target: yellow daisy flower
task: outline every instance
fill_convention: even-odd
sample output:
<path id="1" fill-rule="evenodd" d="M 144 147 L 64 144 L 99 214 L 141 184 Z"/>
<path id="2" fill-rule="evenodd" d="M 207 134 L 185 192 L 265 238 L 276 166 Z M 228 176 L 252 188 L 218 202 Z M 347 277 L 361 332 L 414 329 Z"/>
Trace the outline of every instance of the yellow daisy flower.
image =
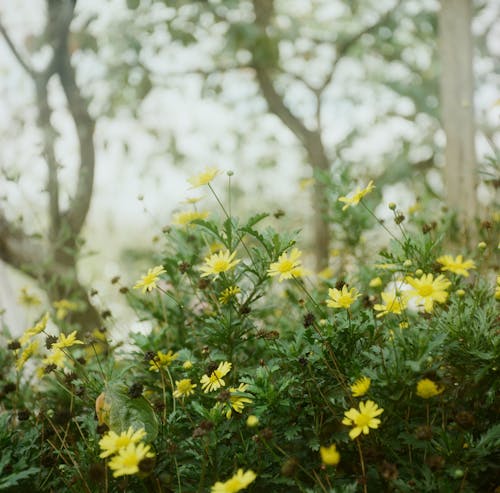
<path id="1" fill-rule="evenodd" d="M 242 414 L 245 404 L 250 404 L 253 402 L 252 399 L 241 394 L 245 393 L 248 386 L 248 384 L 240 383 L 237 389 L 233 387 L 229 388 L 230 395 L 229 400 L 227 403 L 228 408 L 226 414 L 226 418 L 229 419 L 231 418 L 233 410 L 239 414 Z"/>
<path id="2" fill-rule="evenodd" d="M 225 382 L 222 378 L 230 371 L 232 367 L 232 363 L 225 361 L 219 364 L 218 368 L 209 375 L 206 374 L 202 376 L 200 382 L 202 385 L 202 390 L 206 393 L 219 389 L 221 387 L 225 386 Z"/>
<path id="3" fill-rule="evenodd" d="M 408 277 L 405 279 L 407 283 L 411 285 L 414 289 L 408 292 L 408 296 L 417 298 L 417 304 L 422 305 L 427 313 L 431 313 L 433 310 L 434 302 L 443 303 L 447 300 L 448 294 L 447 290 L 452 283 L 440 274 L 435 280 L 432 274 L 423 274 L 418 280 L 412 277 Z"/>
<path id="4" fill-rule="evenodd" d="M 346 210 L 350 206 L 354 206 L 358 204 L 362 198 L 371 192 L 375 187 L 373 184 L 373 181 L 370 181 L 364 189 L 356 188 L 355 192 L 352 193 L 350 197 L 341 197 L 337 200 L 345 204 L 341 210 Z"/>
<path id="5" fill-rule="evenodd" d="M 426 378 L 421 380 L 417 383 L 417 390 L 416 392 L 418 396 L 424 399 L 428 399 L 432 397 L 436 396 L 440 394 L 444 391 L 444 387 L 438 385 L 431 380 Z"/>
<path id="6" fill-rule="evenodd" d="M 205 277 L 210 275 L 214 275 L 216 279 L 220 273 L 226 272 L 234 268 L 241 260 L 234 260 L 237 251 L 231 253 L 227 250 L 214 254 L 209 256 L 204 259 L 205 264 L 200 269 L 202 272 L 201 277 Z"/>
<path id="7" fill-rule="evenodd" d="M 46 357 L 42 360 L 42 363 L 46 365 L 54 365 L 58 367 L 59 368 L 63 368 L 65 364 L 67 358 L 63 350 L 61 349 L 55 349 Z"/>
<path id="8" fill-rule="evenodd" d="M 249 427 L 254 427 L 258 425 L 259 423 L 259 419 L 257 416 L 253 415 L 250 415 L 247 417 L 246 424 Z"/>
<path id="9" fill-rule="evenodd" d="M 59 336 L 58 340 L 54 343 L 52 344 L 52 348 L 55 349 L 60 349 L 70 347 L 76 344 L 84 344 L 83 342 L 77 339 L 76 338 L 77 331 L 75 330 L 67 336 L 65 334 L 61 333 Z"/>
<path id="10" fill-rule="evenodd" d="M 193 186 L 190 188 L 196 188 L 210 183 L 220 172 L 219 168 L 213 167 L 206 167 L 204 172 L 198 174 L 188 179 L 188 182 Z"/>
<path id="11" fill-rule="evenodd" d="M 369 389 L 371 384 L 371 379 L 365 376 L 363 376 L 355 381 L 350 387 L 353 396 L 356 397 L 360 397 L 366 394 L 366 393 Z"/>
<path id="12" fill-rule="evenodd" d="M 211 493 L 236 493 L 242 490 L 247 488 L 257 477 L 255 473 L 251 470 L 245 471 L 244 473 L 243 469 L 238 469 L 236 474 L 231 478 L 225 482 L 217 482 L 213 485 L 211 489 Z"/>
<path id="13" fill-rule="evenodd" d="M 293 248 L 288 256 L 287 252 L 279 256 L 278 261 L 270 264 L 270 267 L 267 272 L 269 276 L 280 276 L 278 280 L 280 283 L 284 280 L 293 278 L 294 277 L 302 277 L 305 273 L 300 260 L 302 253 L 299 249 Z"/>
<path id="14" fill-rule="evenodd" d="M 369 286 L 374 288 L 379 287 L 382 285 L 382 280 L 380 277 L 376 277 L 372 279 L 371 279 L 369 283 Z"/>
<path id="15" fill-rule="evenodd" d="M 127 431 L 122 431 L 119 435 L 113 431 L 109 431 L 100 439 L 99 444 L 101 451 L 100 458 L 105 458 L 118 452 L 123 448 L 127 447 L 128 445 L 140 442 L 146 435 L 145 429 L 143 428 L 134 431 L 133 427 L 129 427 Z"/>
<path id="16" fill-rule="evenodd" d="M 337 451 L 335 443 L 327 447 L 320 446 L 320 452 L 322 463 L 326 465 L 337 466 L 340 460 L 340 453 Z"/>
<path id="17" fill-rule="evenodd" d="M 341 290 L 334 288 L 330 288 L 328 292 L 329 297 L 326 301 L 328 307 L 335 308 L 343 308 L 348 309 L 355 301 L 360 295 L 356 288 L 347 289 L 349 288 L 345 285 L 344 285 Z"/>
<path id="18" fill-rule="evenodd" d="M 230 286 L 222 291 L 222 292 L 218 299 L 221 304 L 226 304 L 233 298 L 238 294 L 241 293 L 241 289 L 237 286 Z"/>
<path id="19" fill-rule="evenodd" d="M 191 395 L 194 394 L 194 390 L 197 386 L 196 384 L 192 384 L 191 379 L 187 378 L 188 379 L 183 379 L 175 382 L 176 388 L 173 393 L 174 398 L 180 398 L 182 399 Z"/>
<path id="20" fill-rule="evenodd" d="M 209 216 L 209 211 L 187 211 L 183 212 L 180 212 L 173 216 L 173 224 L 177 225 L 182 226 L 188 225 L 195 220 L 199 219 L 204 220 Z"/>
<path id="21" fill-rule="evenodd" d="M 64 319 L 70 311 L 74 311 L 78 309 L 78 304 L 69 300 L 65 299 L 61 299 L 53 302 L 53 307 L 56 308 L 56 318 L 60 320 Z"/>
<path id="22" fill-rule="evenodd" d="M 118 451 L 118 454 L 113 457 L 108 464 L 110 469 L 113 470 L 113 476 L 116 477 L 135 474 L 139 472 L 139 465 L 142 460 L 154 457 L 154 454 L 150 450 L 150 446 L 142 443 L 129 443 L 126 447 L 122 448 Z"/>
<path id="23" fill-rule="evenodd" d="M 22 368 L 28 360 L 29 359 L 35 354 L 39 346 L 39 341 L 35 340 L 32 342 L 25 348 L 16 362 L 16 366 L 17 370 L 21 370 Z"/>
<path id="24" fill-rule="evenodd" d="M 149 361 L 150 366 L 149 371 L 153 371 L 158 372 L 160 368 L 169 367 L 172 362 L 178 358 L 178 353 L 174 353 L 170 350 L 166 353 L 161 352 L 163 351 L 158 351 L 153 359 Z"/>
<path id="25" fill-rule="evenodd" d="M 183 203 L 188 204 L 195 204 L 203 200 L 204 196 L 201 196 L 197 197 L 189 197 L 184 200 Z"/>
<path id="26" fill-rule="evenodd" d="M 448 271 L 466 277 L 470 276 L 468 270 L 476 268 L 475 262 L 469 259 L 464 261 L 462 255 L 458 255 L 455 259 L 450 255 L 445 255 L 437 258 L 437 262 L 442 265 L 441 270 L 444 271 Z"/>
<path id="27" fill-rule="evenodd" d="M 41 300 L 35 295 L 28 292 L 27 288 L 23 287 L 20 291 L 19 302 L 25 306 L 29 307 L 32 306 L 38 306 L 41 304 Z"/>
<path id="28" fill-rule="evenodd" d="M 377 418 L 384 410 L 380 408 L 379 409 L 377 404 L 370 400 L 359 403 L 359 410 L 352 408 L 344 413 L 344 418 L 342 421 L 343 424 L 353 427 L 349 433 L 350 438 L 353 440 L 357 438 L 361 433 L 368 434 L 371 428 L 376 429 L 380 426 L 381 420 Z"/>
<path id="29" fill-rule="evenodd" d="M 379 318 L 390 313 L 401 314 L 406 308 L 407 304 L 407 300 L 403 293 L 399 294 L 396 290 L 394 290 L 387 292 L 382 292 L 381 296 L 384 303 L 382 304 L 375 304 L 374 309 L 380 312 L 375 317 Z"/>
<path id="30" fill-rule="evenodd" d="M 24 333 L 19 339 L 19 343 L 24 346 L 28 341 L 30 339 L 41 332 L 46 328 L 49 318 L 49 314 L 47 311 L 42 318 L 36 323 L 34 327 L 27 329 Z"/>
<path id="31" fill-rule="evenodd" d="M 158 278 L 162 273 L 166 272 L 163 266 L 156 266 L 148 270 L 147 274 L 142 277 L 133 287 L 133 289 L 142 289 L 142 293 L 150 292 L 157 287 Z"/>

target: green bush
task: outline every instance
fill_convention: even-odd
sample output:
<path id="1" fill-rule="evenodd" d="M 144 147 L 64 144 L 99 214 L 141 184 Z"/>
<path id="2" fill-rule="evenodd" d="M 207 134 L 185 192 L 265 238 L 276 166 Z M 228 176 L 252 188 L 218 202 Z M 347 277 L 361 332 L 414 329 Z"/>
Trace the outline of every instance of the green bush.
<path id="1" fill-rule="evenodd" d="M 202 212 L 183 216 L 178 225 L 165 229 L 162 256 L 150 263 L 155 266 L 131 288 L 120 288 L 141 319 L 152 323 L 149 334 L 130 333 L 127 342 L 133 348 L 126 351 L 110 340 L 105 348 L 98 334 L 81 342 L 57 313 L 39 319 L 37 324 L 2 350 L 2 384 L 0 396 L 0 491 L 82 491 L 233 492 L 238 491 L 369 492 L 492 492 L 500 489 L 499 346 L 498 288 L 486 260 L 497 245 L 486 244 L 465 258 L 448 256 L 439 225 L 419 231 L 403 225 L 400 214 L 391 205 L 402 234 L 375 258 L 359 262 L 358 270 L 344 270 L 341 278 L 314 275 L 304 267 L 295 234 L 282 234 L 265 225 L 269 220 L 264 213 L 242 221 L 224 212 L 221 220 L 209 220 Z M 370 186 L 345 199 L 346 216 L 371 190 Z M 192 184 L 209 186 L 216 173 L 209 170 Z M 32 345 L 44 335 L 44 351 Z"/>

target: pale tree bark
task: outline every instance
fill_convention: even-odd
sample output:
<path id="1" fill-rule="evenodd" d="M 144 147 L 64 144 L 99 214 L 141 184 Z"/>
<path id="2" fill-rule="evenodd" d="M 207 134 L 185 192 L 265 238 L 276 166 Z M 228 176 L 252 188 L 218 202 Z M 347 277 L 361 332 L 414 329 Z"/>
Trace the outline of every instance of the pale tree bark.
<path id="1" fill-rule="evenodd" d="M 71 64 L 68 41 L 76 0 L 47 0 L 47 21 L 44 35 L 45 41 L 52 49 L 52 58 L 44 70 L 35 70 L 19 51 L 0 21 L 0 31 L 13 56 L 32 80 L 36 94 L 38 112 L 37 123 L 41 134 L 43 154 L 47 167 L 48 219 L 48 229 L 45 234 L 33 236 L 25 233 L 22 228 L 8 220 L 4 212 L 0 209 L 0 259 L 33 278 L 47 293 L 51 301 L 67 298 L 84 304 L 83 310 L 70 314 L 70 321 L 79 325 L 81 333 L 87 333 L 100 326 L 102 318 L 90 302 L 87 291 L 78 280 L 77 264 L 81 242 L 80 234 L 90 206 L 93 187 L 95 160 L 95 151 L 93 139 L 95 123 L 89 113 L 87 104 L 76 83 L 75 72 Z M 55 153 L 56 130 L 51 123 L 52 109 L 49 102 L 48 84 L 55 76 L 59 79 L 65 95 L 69 112 L 72 117 L 79 144 L 79 166 L 76 190 L 66 210 L 61 210 L 59 198 L 61 188 L 57 173 L 60 166 Z"/>
<path id="2" fill-rule="evenodd" d="M 440 90 L 441 94 L 441 118 L 446 137 L 445 162 L 445 182 L 446 202 L 450 210 L 456 213 L 458 226 L 463 237 L 470 247 L 476 242 L 475 221 L 477 217 L 477 161 L 475 147 L 474 103 L 473 98 L 474 84 L 473 71 L 473 44 L 471 28 L 472 16 L 472 0 L 442 0 L 439 16 L 439 35 L 441 66 Z"/>

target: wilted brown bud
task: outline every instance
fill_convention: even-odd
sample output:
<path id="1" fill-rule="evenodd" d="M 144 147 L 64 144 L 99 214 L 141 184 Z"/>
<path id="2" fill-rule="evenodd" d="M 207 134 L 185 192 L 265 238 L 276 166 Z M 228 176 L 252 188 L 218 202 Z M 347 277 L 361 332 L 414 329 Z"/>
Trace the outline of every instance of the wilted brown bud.
<path id="1" fill-rule="evenodd" d="M 20 348 L 21 346 L 21 345 L 18 340 L 16 340 L 9 342 L 9 344 L 7 345 L 7 349 L 12 350 L 16 350 Z"/>
<path id="2" fill-rule="evenodd" d="M 266 426 L 259 434 L 260 438 L 265 440 L 269 440 L 272 439 L 273 435 L 273 432 L 271 428 L 267 427 Z"/>
<path id="3" fill-rule="evenodd" d="M 313 325 L 315 321 L 315 315 L 309 312 L 305 314 L 303 318 L 303 324 L 305 328 L 309 327 Z"/>
<path id="4" fill-rule="evenodd" d="M 438 470 L 443 468 L 445 464 L 445 459 L 443 456 L 439 455 L 432 455 L 427 458 L 426 462 L 430 469 L 434 471 Z"/>
<path id="5" fill-rule="evenodd" d="M 231 392 L 228 390 L 223 390 L 218 394 L 217 399 L 220 402 L 225 402 L 229 400 L 231 396 Z"/>
<path id="6" fill-rule="evenodd" d="M 394 222 L 398 225 L 402 223 L 405 219 L 405 218 L 404 214 L 400 213 L 398 213 L 394 219 Z"/>
<path id="7" fill-rule="evenodd" d="M 105 473 L 106 475 L 105 466 L 103 463 L 92 463 L 89 468 L 89 476 L 91 480 L 95 483 L 103 483 L 105 480 Z"/>
<path id="8" fill-rule="evenodd" d="M 201 278 L 198 282 L 198 287 L 200 290 L 204 290 L 205 289 L 209 286 L 210 282 L 211 281 L 205 278 Z"/>
<path id="9" fill-rule="evenodd" d="M 398 478 L 398 470 L 396 465 L 392 463 L 390 463 L 384 460 L 380 468 L 380 472 L 383 478 L 389 481 L 394 480 Z"/>
<path id="10" fill-rule="evenodd" d="M 467 429 L 473 427 L 475 423 L 475 419 L 474 416 L 471 412 L 467 411 L 461 411 L 457 413 L 455 417 L 455 421 L 463 428 Z"/>
<path id="11" fill-rule="evenodd" d="M 420 440 L 431 440 L 433 436 L 433 433 L 431 427 L 427 426 L 420 426 L 416 428 L 415 433 L 416 438 Z"/>
<path id="12" fill-rule="evenodd" d="M 289 458 L 282 464 L 281 469 L 281 474 L 284 476 L 289 477 L 293 477 L 295 473 L 297 470 L 299 463 L 297 458 L 293 457 L 292 457 L 290 458 Z"/>

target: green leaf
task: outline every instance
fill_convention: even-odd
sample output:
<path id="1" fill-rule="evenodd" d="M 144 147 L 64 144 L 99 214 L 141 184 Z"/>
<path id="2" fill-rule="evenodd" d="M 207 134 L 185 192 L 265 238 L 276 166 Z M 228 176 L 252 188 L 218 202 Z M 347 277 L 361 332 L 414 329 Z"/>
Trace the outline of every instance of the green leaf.
<path id="1" fill-rule="evenodd" d="M 106 386 L 105 393 L 105 401 L 107 406 L 109 406 L 109 413 L 108 424 L 109 428 L 117 433 L 128 430 L 129 426 L 136 430 L 144 428 L 147 434 L 146 441 L 153 441 L 156 437 L 158 433 L 158 421 L 155 413 L 148 401 L 144 397 L 132 398 L 127 394 L 126 387 L 120 383 L 111 383 Z"/>
<path id="2" fill-rule="evenodd" d="M 40 468 L 34 467 L 29 468 L 22 471 L 13 473 L 7 476 L 0 479 L 0 490 L 5 490 L 12 487 L 17 485 L 21 481 L 39 472 Z"/>
<path id="3" fill-rule="evenodd" d="M 214 236 L 220 241 L 225 243 L 223 239 L 219 233 L 217 226 L 214 223 L 200 219 L 192 220 L 192 224 L 195 224 L 200 226 Z"/>

